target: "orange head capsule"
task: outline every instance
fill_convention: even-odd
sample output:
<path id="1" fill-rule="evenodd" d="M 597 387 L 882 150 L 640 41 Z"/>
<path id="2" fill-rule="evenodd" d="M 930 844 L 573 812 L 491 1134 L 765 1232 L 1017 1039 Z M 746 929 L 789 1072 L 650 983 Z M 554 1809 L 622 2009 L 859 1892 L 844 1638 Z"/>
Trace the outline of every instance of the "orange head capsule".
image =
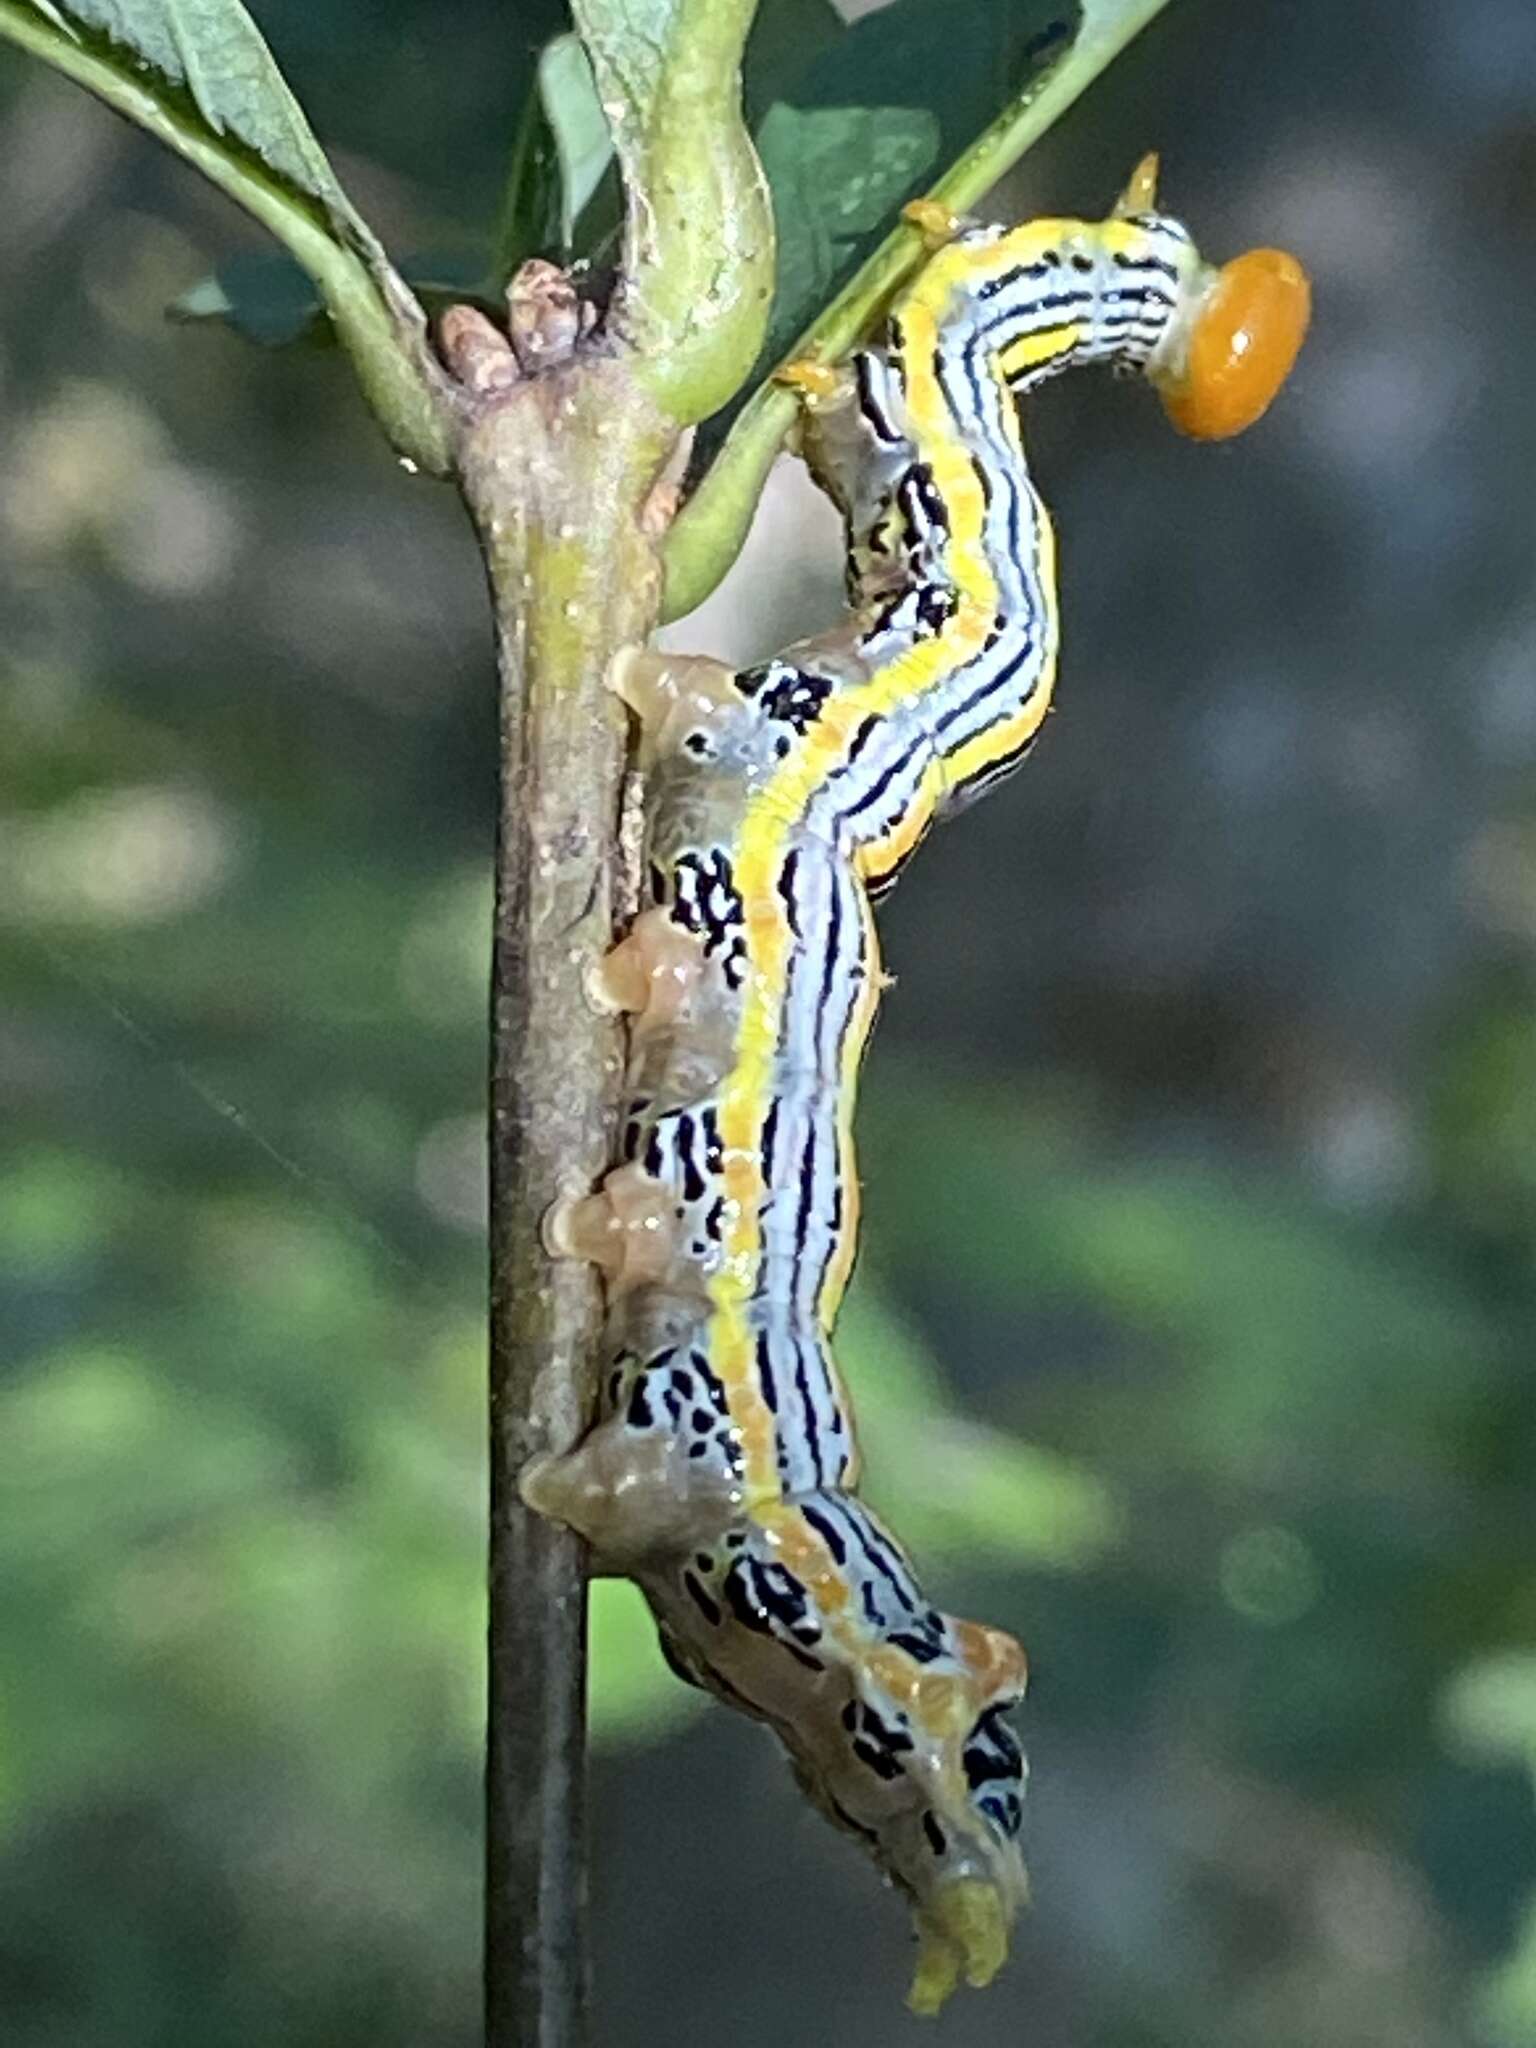
<path id="1" fill-rule="evenodd" d="M 1275 249 L 1257 249 L 1239 256 L 1219 270 L 1194 316 L 1180 364 L 1159 386 L 1164 406 L 1177 428 L 1194 438 L 1212 440 L 1237 435 L 1261 417 L 1288 376 L 1306 332 L 1310 313 L 1310 288 L 1306 272 L 1293 256 Z"/>

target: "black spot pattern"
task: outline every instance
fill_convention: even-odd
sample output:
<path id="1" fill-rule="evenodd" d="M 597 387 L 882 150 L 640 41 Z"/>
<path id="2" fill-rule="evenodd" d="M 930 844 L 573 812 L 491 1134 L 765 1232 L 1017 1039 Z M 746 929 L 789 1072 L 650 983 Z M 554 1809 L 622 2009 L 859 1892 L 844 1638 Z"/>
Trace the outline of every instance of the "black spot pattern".
<path id="1" fill-rule="evenodd" d="M 808 1653 L 821 1639 L 821 1626 L 811 1611 L 806 1588 L 786 1566 L 776 1562 L 766 1562 L 749 1555 L 739 1557 L 730 1568 L 722 1588 L 726 1600 L 739 1622 L 755 1632 L 774 1637 L 801 1662 L 818 1671 L 822 1664 Z"/>
<path id="2" fill-rule="evenodd" d="M 833 679 L 780 662 L 773 662 L 752 673 L 758 679 L 746 693 L 756 697 L 761 710 L 767 718 L 789 726 L 797 735 L 803 736 L 820 716 L 823 707 L 834 687 Z M 746 689 L 744 677 L 739 683 Z"/>
<path id="3" fill-rule="evenodd" d="M 902 1756 L 911 1752 L 915 1745 L 909 1730 L 885 1721 L 870 1705 L 850 1700 L 843 1710 L 843 1722 L 850 1735 L 850 1746 L 855 1756 L 883 1781 L 890 1782 L 903 1775 Z"/>
<path id="4" fill-rule="evenodd" d="M 1017 1837 L 1022 1824 L 1023 1757 L 1018 1739 L 1003 1717 L 1003 1707 L 991 1707 L 980 1716 L 963 1750 L 962 1763 L 975 1805 L 1005 1840 Z"/>
<path id="5" fill-rule="evenodd" d="M 705 1352 L 695 1347 L 685 1351 L 670 1347 L 651 1355 L 633 1378 L 624 1412 L 627 1426 L 641 1432 L 661 1429 L 684 1445 L 686 1457 L 695 1462 L 713 1456 L 732 1474 L 739 1475 L 742 1455 L 730 1415 L 725 1386 L 710 1365 Z"/>
<path id="6" fill-rule="evenodd" d="M 722 847 L 682 854 L 675 860 L 672 879 L 671 916 L 681 928 L 702 937 L 706 958 L 718 955 L 728 984 L 732 989 L 741 987 L 747 966 L 742 899 L 734 881 L 730 857 Z"/>

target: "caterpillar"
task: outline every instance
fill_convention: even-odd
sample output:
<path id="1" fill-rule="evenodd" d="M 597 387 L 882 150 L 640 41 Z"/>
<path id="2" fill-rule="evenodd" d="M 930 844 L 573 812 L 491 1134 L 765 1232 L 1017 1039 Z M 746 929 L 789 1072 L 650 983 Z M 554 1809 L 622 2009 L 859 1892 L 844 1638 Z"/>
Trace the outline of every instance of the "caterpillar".
<path id="1" fill-rule="evenodd" d="M 632 1019 L 623 1155 L 597 1191 L 558 1203 L 545 1230 L 551 1250 L 601 1264 L 611 1306 L 599 1421 L 576 1448 L 531 1461 L 520 1482 L 528 1504 L 579 1529 L 602 1567 L 632 1575 L 649 1599 L 672 1668 L 775 1730 L 814 1804 L 859 1840 L 912 1903 L 919 1941 L 911 2005 L 935 2012 L 960 1979 L 983 1986 L 1000 1966 L 1026 1885 L 1019 1839 L 1025 1764 L 1006 1715 L 1023 1698 L 1026 1658 L 1011 1635 L 934 1608 L 899 1543 L 859 1499 L 855 1425 L 829 1340 L 853 1261 L 859 1201 L 851 1125 L 858 1069 L 883 982 L 872 909 L 931 827 L 1014 769 L 1035 742 L 1051 700 L 1059 644 L 1052 526 L 1025 462 L 1016 401 L 1065 368 L 1100 362 L 1145 375 L 1179 428 L 1201 439 L 1235 434 L 1262 413 L 1290 370 L 1308 319 L 1309 286 L 1294 257 L 1261 249 L 1213 271 L 1181 224 L 1155 210 L 1156 158 L 1145 159 L 1108 220 L 1041 219 L 1012 229 L 964 226 L 927 201 L 908 210 L 929 241 L 929 259 L 891 308 L 882 340 L 837 367 L 799 363 L 786 373 L 804 393 L 801 450 L 846 523 L 848 613 L 838 627 L 742 672 L 705 659 L 628 650 L 612 680 L 637 717 L 646 790 L 644 906 L 597 973 L 594 997 Z"/>

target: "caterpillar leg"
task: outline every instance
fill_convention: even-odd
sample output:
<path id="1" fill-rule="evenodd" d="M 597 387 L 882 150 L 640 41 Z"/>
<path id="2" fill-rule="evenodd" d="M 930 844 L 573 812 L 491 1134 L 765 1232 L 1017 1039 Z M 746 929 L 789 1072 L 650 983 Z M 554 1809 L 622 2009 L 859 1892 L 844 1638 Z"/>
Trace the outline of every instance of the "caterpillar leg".
<path id="1" fill-rule="evenodd" d="M 662 726 L 682 704 L 702 714 L 735 700 L 731 686 L 734 672 L 729 665 L 710 657 L 678 654 L 631 646 L 620 649 L 609 669 L 609 686 L 626 703 L 647 730 Z"/>
<path id="2" fill-rule="evenodd" d="M 529 1460 L 518 1476 L 519 1495 L 537 1513 L 573 1527 L 590 1543 L 604 1567 L 624 1568 L 649 1555 L 689 1546 L 729 1511 L 725 1497 L 680 1461 L 677 1445 L 660 1435 L 638 1434 L 616 1416 L 597 1425 L 571 1452 L 539 1455 Z"/>
<path id="3" fill-rule="evenodd" d="M 634 713 L 641 728 L 641 766 L 649 767 L 660 757 L 682 751 L 704 759 L 715 752 L 716 734 L 741 710 L 742 699 L 734 687 L 734 669 L 710 657 L 675 654 L 635 647 L 622 648 L 609 668 L 609 686 Z"/>
<path id="4" fill-rule="evenodd" d="M 590 993 L 601 1008 L 629 1013 L 636 1038 L 674 1026 L 704 971 L 704 952 L 699 937 L 682 929 L 665 908 L 657 906 L 640 913 L 627 936 L 606 954 L 591 976 Z"/>
<path id="5" fill-rule="evenodd" d="M 629 1163 L 612 1170 L 595 1193 L 559 1201 L 546 1214 L 543 1233 L 546 1249 L 554 1256 L 586 1259 L 602 1267 L 612 1296 L 662 1279 L 677 1258 L 678 1238 L 675 1200 L 665 1186 L 638 1164 Z"/>
<path id="6" fill-rule="evenodd" d="M 808 356 L 794 359 L 781 365 L 774 373 L 774 381 L 790 387 L 805 401 L 812 404 L 821 403 L 844 395 L 849 385 L 848 373 L 841 367 L 825 363 L 814 357 Z"/>
<path id="7" fill-rule="evenodd" d="M 902 219 L 921 232 L 925 244 L 931 253 L 956 238 L 966 224 L 964 217 L 956 214 L 943 202 L 930 198 L 917 198 L 902 207 Z"/>
<path id="8" fill-rule="evenodd" d="M 831 365 L 809 355 L 782 364 L 774 373 L 774 381 L 793 389 L 801 404 L 798 415 L 785 444 L 817 469 L 828 470 L 829 464 L 817 461 L 816 450 L 828 431 L 828 420 L 839 420 L 857 401 L 857 384 L 846 365 Z"/>

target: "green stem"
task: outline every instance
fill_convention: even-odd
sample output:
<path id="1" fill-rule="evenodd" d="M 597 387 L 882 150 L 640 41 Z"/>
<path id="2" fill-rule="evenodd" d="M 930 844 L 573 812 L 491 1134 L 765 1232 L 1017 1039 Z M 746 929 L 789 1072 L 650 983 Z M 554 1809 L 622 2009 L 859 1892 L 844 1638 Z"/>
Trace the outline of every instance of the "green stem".
<path id="1" fill-rule="evenodd" d="M 757 0 L 648 0 L 644 7 L 607 0 L 571 0 L 611 129 L 627 196 L 621 290 L 615 300 L 615 325 L 636 354 L 637 375 L 678 424 L 692 424 L 720 408 L 738 390 L 762 347 L 772 296 L 774 265 L 773 219 L 767 185 L 742 116 L 740 65 Z"/>
<path id="2" fill-rule="evenodd" d="M 739 552 L 770 469 L 796 417 L 798 401 L 792 391 L 768 379 L 745 402 L 715 460 L 668 533 L 664 550 L 664 621 L 682 617 L 708 597 Z M 1168 3 L 1164 0 L 1085 0 L 1084 20 L 1075 43 L 1054 68 L 1035 79 L 930 188 L 930 196 L 960 214 L 975 206 L 1074 102 L 1140 29 Z M 917 229 L 903 224 L 894 229 L 814 323 L 797 340 L 786 359 L 808 356 L 831 363 L 863 339 L 897 290 L 922 262 L 926 245 Z"/>

